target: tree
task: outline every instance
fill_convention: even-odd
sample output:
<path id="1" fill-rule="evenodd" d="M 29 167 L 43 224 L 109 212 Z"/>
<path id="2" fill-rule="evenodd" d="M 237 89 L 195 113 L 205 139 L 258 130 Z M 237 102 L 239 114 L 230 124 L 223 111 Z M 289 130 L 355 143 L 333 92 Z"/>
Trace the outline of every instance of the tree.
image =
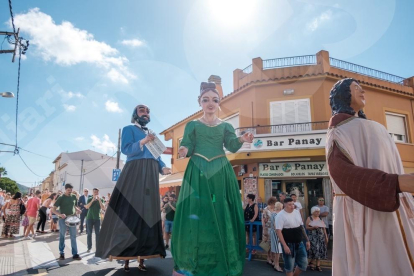
<path id="1" fill-rule="evenodd" d="M 3 175 L 7 175 L 7 172 L 5 168 L 4 167 L 0 167 L 0 180 Z"/>
<path id="2" fill-rule="evenodd" d="M 13 180 L 7 177 L 4 177 L 0 179 L 0 187 L 2 190 L 6 190 L 6 191 L 11 193 L 12 195 L 20 191 L 18 187 L 16 182 Z"/>

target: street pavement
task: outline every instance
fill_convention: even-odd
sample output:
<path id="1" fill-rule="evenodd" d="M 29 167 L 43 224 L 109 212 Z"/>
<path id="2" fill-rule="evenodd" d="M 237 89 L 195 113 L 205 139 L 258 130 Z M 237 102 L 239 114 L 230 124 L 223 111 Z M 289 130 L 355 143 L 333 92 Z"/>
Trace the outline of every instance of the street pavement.
<path id="1" fill-rule="evenodd" d="M 87 238 L 86 234 L 78 235 L 77 240 L 78 251 L 83 260 L 77 261 L 72 259 L 69 235 L 66 237 L 65 246 L 65 254 L 66 260 L 62 261 L 58 261 L 59 253 L 58 247 L 59 243 L 59 233 L 49 233 L 38 235 L 34 240 L 23 240 L 21 234 L 12 239 L 0 239 L 0 275 L 51 275 L 55 276 L 100 275 L 136 275 L 159 276 L 171 276 L 173 267 L 173 259 L 169 250 L 166 259 L 151 259 L 146 261 L 148 272 L 141 272 L 137 267 L 138 265 L 136 261 L 130 262 L 131 271 L 127 274 L 123 269 L 123 262 L 115 260 L 111 262 L 107 260 L 103 260 L 94 256 L 95 244 L 95 239 L 93 235 L 93 247 L 91 252 L 87 254 Z M 250 261 L 246 260 L 244 272 L 245 276 L 284 275 L 284 273 L 277 272 L 263 260 L 254 260 Z M 331 275 L 331 270 L 328 268 L 323 268 L 323 272 L 308 271 L 301 274 L 303 275 Z"/>

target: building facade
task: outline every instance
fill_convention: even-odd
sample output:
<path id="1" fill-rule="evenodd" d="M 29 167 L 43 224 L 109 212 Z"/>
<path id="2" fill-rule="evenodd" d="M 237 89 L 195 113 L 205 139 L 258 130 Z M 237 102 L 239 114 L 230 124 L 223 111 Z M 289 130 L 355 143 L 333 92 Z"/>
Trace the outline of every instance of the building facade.
<path id="1" fill-rule="evenodd" d="M 317 204 L 318 197 L 323 196 L 328 206 L 332 206 L 332 189 L 328 174 L 325 153 L 325 145 L 328 122 L 331 116 L 329 101 L 330 90 L 337 81 L 344 78 L 353 78 L 359 81 L 366 93 L 367 104 L 364 111 L 368 118 L 384 125 L 395 141 L 401 156 L 406 173 L 414 173 L 414 124 L 414 77 L 404 78 L 343 61 L 330 57 L 328 51 L 321 51 L 314 55 L 264 60 L 258 58 L 252 59 L 252 64 L 242 70 L 237 68 L 233 73 L 233 81 L 234 91 L 225 96 L 220 103 L 221 110 L 217 114 L 219 118 L 232 124 L 239 135 L 246 131 L 254 132 L 255 138 L 252 144 L 246 144 L 236 153 L 227 154 L 239 182 L 242 199 L 249 193 L 260 195 L 264 201 L 273 196 L 278 197 L 279 192 L 296 193 L 305 210 L 307 216 L 311 207 Z M 181 185 L 182 176 L 188 162 L 188 158 L 178 158 L 178 149 L 187 122 L 200 118 L 202 111 L 193 114 L 162 132 L 166 140 L 172 139 L 173 150 L 172 165 L 173 174 L 161 180 L 161 188 L 165 190 Z M 216 75 L 209 80 L 215 82 L 221 90 L 221 81 Z"/>
<path id="2" fill-rule="evenodd" d="M 64 191 L 64 185 L 67 183 L 71 183 L 75 190 L 79 192 L 83 196 L 83 189 L 86 188 L 91 191 L 95 187 L 99 189 L 101 196 L 106 196 L 108 192 L 112 194 L 112 192 L 116 182 L 112 180 L 113 171 L 116 167 L 116 157 L 112 157 L 101 153 L 90 150 L 86 150 L 82 151 L 69 153 L 61 153 L 53 162 L 55 166 L 54 177 L 53 181 L 54 185 L 52 190 L 56 192 L 60 190 Z M 120 169 L 123 169 L 124 163 L 120 159 Z"/>

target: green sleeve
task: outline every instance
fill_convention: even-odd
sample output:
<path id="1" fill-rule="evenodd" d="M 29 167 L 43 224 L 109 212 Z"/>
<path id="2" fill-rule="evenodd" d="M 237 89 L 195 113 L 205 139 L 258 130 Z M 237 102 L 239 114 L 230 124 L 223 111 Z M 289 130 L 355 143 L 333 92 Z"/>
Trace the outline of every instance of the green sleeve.
<path id="1" fill-rule="evenodd" d="M 93 198 L 89 197 L 87 203 L 88 204 L 93 200 L 91 199 Z"/>
<path id="2" fill-rule="evenodd" d="M 61 199 L 62 201 L 62 196 L 60 196 L 56 201 L 53 206 L 56 207 L 60 207 Z"/>
<path id="3" fill-rule="evenodd" d="M 225 129 L 224 142 L 224 147 L 231 152 L 234 153 L 236 152 L 242 147 L 243 143 L 239 141 L 239 137 L 236 136 L 235 131 L 232 125 L 228 123 L 224 122 L 226 125 Z"/>
<path id="4" fill-rule="evenodd" d="M 190 157 L 193 153 L 195 145 L 195 123 L 193 120 L 186 125 L 183 138 L 180 144 L 180 146 L 183 146 L 187 148 L 188 149 L 187 156 L 188 157 Z"/>

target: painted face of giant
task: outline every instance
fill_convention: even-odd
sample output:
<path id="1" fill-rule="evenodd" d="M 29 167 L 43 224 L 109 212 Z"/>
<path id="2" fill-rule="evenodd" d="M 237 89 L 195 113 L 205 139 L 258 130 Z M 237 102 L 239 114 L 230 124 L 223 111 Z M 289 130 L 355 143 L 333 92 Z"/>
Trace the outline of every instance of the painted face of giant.
<path id="1" fill-rule="evenodd" d="M 220 99 L 218 94 L 212 91 L 208 91 L 208 92 L 203 93 L 199 101 L 200 104 L 205 114 L 212 114 L 216 113 L 216 112 L 219 107 L 219 105 Z"/>
<path id="2" fill-rule="evenodd" d="M 357 112 L 361 110 L 365 107 L 365 91 L 356 81 L 352 82 L 350 87 L 351 93 L 351 108 L 354 109 L 355 112 Z"/>
<path id="3" fill-rule="evenodd" d="M 150 112 L 149 108 L 145 105 L 138 105 L 136 108 L 136 116 L 134 116 L 135 121 L 142 126 L 146 126 L 150 121 Z"/>

